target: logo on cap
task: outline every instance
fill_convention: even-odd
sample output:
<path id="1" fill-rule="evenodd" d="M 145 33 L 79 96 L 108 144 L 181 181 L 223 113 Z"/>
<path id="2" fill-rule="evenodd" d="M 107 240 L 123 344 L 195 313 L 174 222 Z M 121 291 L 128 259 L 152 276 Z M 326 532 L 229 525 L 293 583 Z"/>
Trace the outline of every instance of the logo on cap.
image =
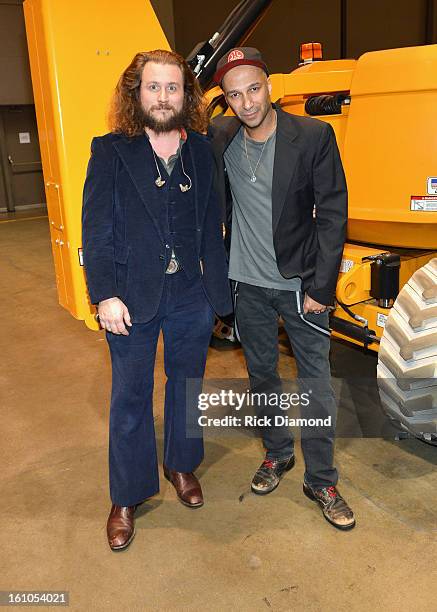
<path id="1" fill-rule="evenodd" d="M 234 61 L 242 59 L 245 57 L 243 52 L 242 51 L 238 49 L 234 49 L 234 50 L 230 52 L 227 58 L 227 61 L 228 63 Z"/>

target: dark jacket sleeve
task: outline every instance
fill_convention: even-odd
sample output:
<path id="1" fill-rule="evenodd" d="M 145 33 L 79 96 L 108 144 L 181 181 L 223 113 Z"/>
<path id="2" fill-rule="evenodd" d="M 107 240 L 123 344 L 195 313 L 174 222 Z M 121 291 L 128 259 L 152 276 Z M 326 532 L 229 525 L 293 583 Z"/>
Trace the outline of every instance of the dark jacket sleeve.
<path id="1" fill-rule="evenodd" d="M 217 174 L 214 167 L 211 189 L 210 188 L 204 223 L 202 241 L 200 251 L 200 255 L 202 259 L 208 256 L 208 252 L 214 252 L 218 250 L 224 250 L 223 229 L 224 222 L 222 209 L 220 205 L 220 200 L 217 188 Z"/>
<path id="2" fill-rule="evenodd" d="M 232 221 L 232 207 L 233 203 L 228 176 L 225 168 L 223 151 L 220 144 L 220 132 L 226 124 L 223 122 L 230 119 L 227 117 L 218 116 L 210 123 L 208 129 L 208 136 L 212 144 L 216 169 L 215 184 L 215 188 L 218 195 L 221 215 L 225 233 L 224 238 L 227 257 L 229 259 L 230 252 Z"/>
<path id="3" fill-rule="evenodd" d="M 219 197 L 215 185 L 215 180 L 213 179 L 212 187 L 210 191 L 204 223 L 202 241 L 200 251 L 200 255 L 204 269 L 203 282 L 206 291 L 210 298 L 215 297 L 211 301 L 214 305 L 216 313 L 221 316 L 229 314 L 232 310 L 232 302 L 230 288 L 230 284 L 228 278 L 228 269 L 227 260 L 223 235 L 223 220 L 222 211 L 219 201 Z"/>
<path id="4" fill-rule="evenodd" d="M 317 254 L 314 279 L 307 290 L 308 295 L 321 304 L 330 305 L 334 301 L 337 279 L 346 235 L 347 219 L 347 190 L 345 177 L 333 129 L 329 124 L 325 123 L 320 139 L 313 167 L 313 179 L 316 214 L 317 246 Z"/>
<path id="5" fill-rule="evenodd" d="M 102 300 L 117 296 L 116 274 L 115 269 L 113 235 L 113 163 L 101 138 L 94 138 L 91 144 L 91 156 L 88 166 L 86 179 L 83 193 L 82 226 L 83 255 L 89 293 L 92 304 L 97 304 Z"/>

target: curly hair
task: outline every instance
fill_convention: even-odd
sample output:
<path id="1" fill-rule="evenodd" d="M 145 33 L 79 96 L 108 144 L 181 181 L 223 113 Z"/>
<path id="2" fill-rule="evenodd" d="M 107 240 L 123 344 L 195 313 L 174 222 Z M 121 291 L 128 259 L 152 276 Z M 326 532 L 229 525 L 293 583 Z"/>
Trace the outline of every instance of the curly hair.
<path id="1" fill-rule="evenodd" d="M 122 74 L 115 89 L 111 102 L 108 121 L 111 132 L 122 133 L 130 137 L 144 134 L 144 115 L 140 99 L 140 89 L 143 69 L 147 62 L 154 62 L 160 64 L 171 64 L 179 66 L 182 72 L 184 85 L 184 96 L 183 111 L 186 123 L 185 128 L 201 132 L 206 132 L 208 121 L 206 106 L 200 86 L 189 66 L 181 55 L 167 50 L 154 50 L 146 52 L 140 52 L 135 55 L 132 61 Z"/>

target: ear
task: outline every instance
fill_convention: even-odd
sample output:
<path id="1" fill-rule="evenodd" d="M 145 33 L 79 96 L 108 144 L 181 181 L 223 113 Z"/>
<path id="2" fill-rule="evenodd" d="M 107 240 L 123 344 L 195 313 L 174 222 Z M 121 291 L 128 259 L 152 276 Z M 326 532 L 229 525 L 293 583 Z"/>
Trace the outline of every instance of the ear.
<path id="1" fill-rule="evenodd" d="M 272 85 L 270 79 L 271 78 L 267 78 L 267 81 L 269 94 L 271 94 L 272 90 Z"/>

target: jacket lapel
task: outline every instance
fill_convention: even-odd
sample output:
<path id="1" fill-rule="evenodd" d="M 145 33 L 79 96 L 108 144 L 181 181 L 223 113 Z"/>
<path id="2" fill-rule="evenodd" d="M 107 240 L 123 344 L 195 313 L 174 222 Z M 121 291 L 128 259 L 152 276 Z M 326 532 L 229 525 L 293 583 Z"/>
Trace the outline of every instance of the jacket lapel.
<path id="1" fill-rule="evenodd" d="M 146 136 L 138 136 L 130 139 L 125 138 L 121 139 L 113 144 L 126 168 L 134 184 L 149 215 L 152 219 L 159 236 L 164 243 L 164 239 L 158 221 L 154 212 L 157 208 L 157 202 L 158 190 L 155 186 L 155 181 L 157 174 L 150 145 Z"/>
<path id="2" fill-rule="evenodd" d="M 275 234 L 284 205 L 289 186 L 295 172 L 298 159 L 298 151 L 293 142 L 298 135 L 293 125 L 292 119 L 289 114 L 276 107 L 277 115 L 277 128 L 272 187 L 272 224 L 273 234 Z"/>
<path id="3" fill-rule="evenodd" d="M 202 230 L 210 191 L 212 183 L 213 171 L 213 164 L 211 155 L 207 148 L 206 144 L 199 140 L 195 134 L 190 133 L 187 142 L 190 157 L 192 172 L 192 181 L 194 193 L 194 199 L 196 214 L 196 226 Z M 200 247 L 200 234 L 199 236 L 199 249 Z"/>
<path id="4" fill-rule="evenodd" d="M 162 242 L 164 239 L 155 212 L 158 208 L 158 197 L 159 193 L 154 183 L 157 175 L 149 142 L 146 137 L 139 136 L 131 139 L 124 138 L 113 144 L 116 149 L 132 180 L 148 213 L 152 219 Z M 183 148 L 188 147 L 191 163 L 193 197 L 195 205 L 197 226 L 202 229 L 207 205 L 207 196 L 212 186 L 213 165 L 210 153 L 206 150 L 207 144 L 200 141 L 192 132 Z"/>
<path id="5" fill-rule="evenodd" d="M 211 132 L 213 136 L 212 144 L 215 153 L 218 157 L 222 157 L 228 146 L 235 136 L 241 126 L 241 122 L 235 117 L 224 117 L 220 116 L 215 119 L 212 126 Z"/>
<path id="6" fill-rule="evenodd" d="M 298 151 L 293 142 L 297 136 L 291 116 L 274 104 L 277 114 L 277 131 L 272 184 L 272 224 L 273 234 L 275 233 L 285 202 L 290 183 L 294 175 L 298 159 Z M 235 117 L 219 117 L 214 120 L 212 130 L 214 151 L 218 159 L 223 159 L 223 155 L 229 144 L 235 136 L 241 125 L 240 121 Z"/>

